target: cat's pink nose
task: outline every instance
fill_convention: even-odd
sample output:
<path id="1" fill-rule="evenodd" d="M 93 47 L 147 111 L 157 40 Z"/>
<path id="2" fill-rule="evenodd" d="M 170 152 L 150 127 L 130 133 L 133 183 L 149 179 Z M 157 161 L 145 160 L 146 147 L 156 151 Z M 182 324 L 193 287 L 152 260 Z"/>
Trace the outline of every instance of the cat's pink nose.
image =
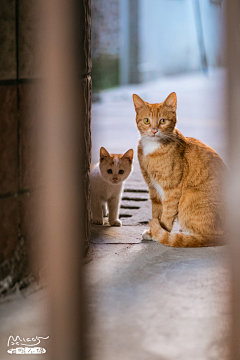
<path id="1" fill-rule="evenodd" d="M 119 178 L 115 177 L 111 179 L 113 179 L 113 181 L 117 181 L 118 179 Z"/>
<path id="2" fill-rule="evenodd" d="M 158 132 L 158 128 L 151 128 L 151 133 L 156 134 Z"/>

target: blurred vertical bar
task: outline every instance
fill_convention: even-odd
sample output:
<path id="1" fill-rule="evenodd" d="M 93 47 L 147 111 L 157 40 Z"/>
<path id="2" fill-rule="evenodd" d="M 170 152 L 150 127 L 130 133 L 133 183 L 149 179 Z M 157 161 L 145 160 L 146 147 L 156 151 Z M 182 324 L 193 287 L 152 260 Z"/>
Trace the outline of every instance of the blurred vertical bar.
<path id="1" fill-rule="evenodd" d="M 196 29 L 197 33 L 199 49 L 200 52 L 201 62 L 202 69 L 204 73 L 207 73 L 208 69 L 208 65 L 206 52 L 204 38 L 202 21 L 200 5 L 199 0 L 194 0 L 193 2 L 195 18 Z"/>
<path id="2" fill-rule="evenodd" d="M 129 59 L 129 83 L 132 84 L 136 84 L 140 82 L 139 69 L 138 70 L 139 58 L 139 4 L 139 0 L 130 0 L 128 5 L 129 5 L 128 13 L 129 15 L 129 55 L 128 53 Z"/>
<path id="3" fill-rule="evenodd" d="M 240 4 L 239 0 L 226 1 L 227 11 L 227 40 L 228 74 L 228 126 L 229 166 L 229 170 L 230 178 L 227 185 L 228 211 L 228 217 L 229 235 L 231 242 L 231 259 L 232 269 L 233 291 L 233 300 L 232 335 L 231 339 L 232 343 L 232 354 L 231 359 L 236 360 L 240 358 L 239 352 L 240 336 Z"/>
<path id="4" fill-rule="evenodd" d="M 42 170 L 44 178 L 43 192 L 41 202 L 41 210 L 43 214 L 43 232 L 42 239 L 45 246 L 44 256 L 47 266 L 49 302 L 49 338 L 50 350 L 49 359 L 53 360 L 80 359 L 86 359 L 85 330 L 84 282 L 82 260 L 87 248 L 89 231 L 88 204 L 88 190 L 87 173 L 89 169 L 90 151 L 90 92 L 91 80 L 89 75 L 90 69 L 89 44 L 90 1 L 64 0 L 52 0 L 42 2 L 42 26 L 43 36 L 41 52 L 41 60 L 43 67 L 42 107 L 41 112 L 43 123 L 41 136 Z"/>
<path id="5" fill-rule="evenodd" d="M 120 24 L 120 70 L 119 77 L 121 85 L 125 85 L 129 83 L 129 56 L 130 52 L 129 47 L 129 0 L 121 0 L 119 2 Z"/>

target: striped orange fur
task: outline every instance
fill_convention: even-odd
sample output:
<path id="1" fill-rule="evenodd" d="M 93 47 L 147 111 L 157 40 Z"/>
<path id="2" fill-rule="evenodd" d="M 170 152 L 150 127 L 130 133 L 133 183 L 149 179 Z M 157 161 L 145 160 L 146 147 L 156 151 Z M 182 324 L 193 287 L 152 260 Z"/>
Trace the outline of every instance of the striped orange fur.
<path id="1" fill-rule="evenodd" d="M 148 186 L 152 203 L 152 220 L 149 224 L 150 228 L 143 236 L 146 240 L 154 239 L 167 246 L 184 247 L 210 246 L 222 243 L 224 232 L 224 207 L 223 184 L 226 168 L 218 154 L 211 148 L 194 138 L 184 137 L 176 127 L 176 117 L 177 99 L 175 93 L 171 93 L 163 103 L 151 104 L 144 101 L 138 96 L 134 94 L 133 99 L 135 105 L 137 126 L 141 136 L 138 147 L 138 158 L 143 176 Z M 173 222 L 177 217 L 183 233 L 171 233 Z"/>

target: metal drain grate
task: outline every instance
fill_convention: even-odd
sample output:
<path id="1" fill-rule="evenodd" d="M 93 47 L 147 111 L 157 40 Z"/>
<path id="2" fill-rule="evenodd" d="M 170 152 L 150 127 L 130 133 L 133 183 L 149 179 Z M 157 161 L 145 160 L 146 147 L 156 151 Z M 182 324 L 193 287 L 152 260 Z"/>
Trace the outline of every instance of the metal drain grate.
<path id="1" fill-rule="evenodd" d="M 140 209 L 140 206 L 133 206 L 127 205 L 129 206 L 123 205 L 121 205 L 120 208 L 125 209 Z"/>
<path id="2" fill-rule="evenodd" d="M 151 203 L 149 200 L 149 191 L 145 189 L 126 188 L 128 189 L 125 189 L 121 200 L 119 217 L 124 225 L 146 225 L 149 221 L 151 217 Z"/>
<path id="3" fill-rule="evenodd" d="M 145 189 L 124 189 L 124 192 L 137 193 L 149 193 L 149 191 Z"/>
<path id="4" fill-rule="evenodd" d="M 136 197 L 135 198 L 131 197 L 122 197 L 122 200 L 133 201 L 145 201 L 149 200 L 146 198 L 142 198 L 138 197 L 140 198 Z"/>

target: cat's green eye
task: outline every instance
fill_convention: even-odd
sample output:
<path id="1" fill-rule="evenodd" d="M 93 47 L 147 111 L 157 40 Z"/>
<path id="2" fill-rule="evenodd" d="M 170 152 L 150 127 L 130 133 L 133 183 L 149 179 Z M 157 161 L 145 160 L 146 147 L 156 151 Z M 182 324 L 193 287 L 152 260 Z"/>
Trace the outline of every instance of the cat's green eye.
<path id="1" fill-rule="evenodd" d="M 112 174 L 112 169 L 108 169 L 107 172 L 107 173 Z"/>
<path id="2" fill-rule="evenodd" d="M 123 174 L 124 172 L 124 170 L 119 170 L 119 174 Z"/>
<path id="3" fill-rule="evenodd" d="M 144 118 L 146 119 L 143 119 L 144 124 L 150 125 L 148 124 L 150 124 L 150 120 L 148 118 Z"/>
<path id="4" fill-rule="evenodd" d="M 167 121 L 165 119 L 160 119 L 160 124 L 163 124 Z"/>

